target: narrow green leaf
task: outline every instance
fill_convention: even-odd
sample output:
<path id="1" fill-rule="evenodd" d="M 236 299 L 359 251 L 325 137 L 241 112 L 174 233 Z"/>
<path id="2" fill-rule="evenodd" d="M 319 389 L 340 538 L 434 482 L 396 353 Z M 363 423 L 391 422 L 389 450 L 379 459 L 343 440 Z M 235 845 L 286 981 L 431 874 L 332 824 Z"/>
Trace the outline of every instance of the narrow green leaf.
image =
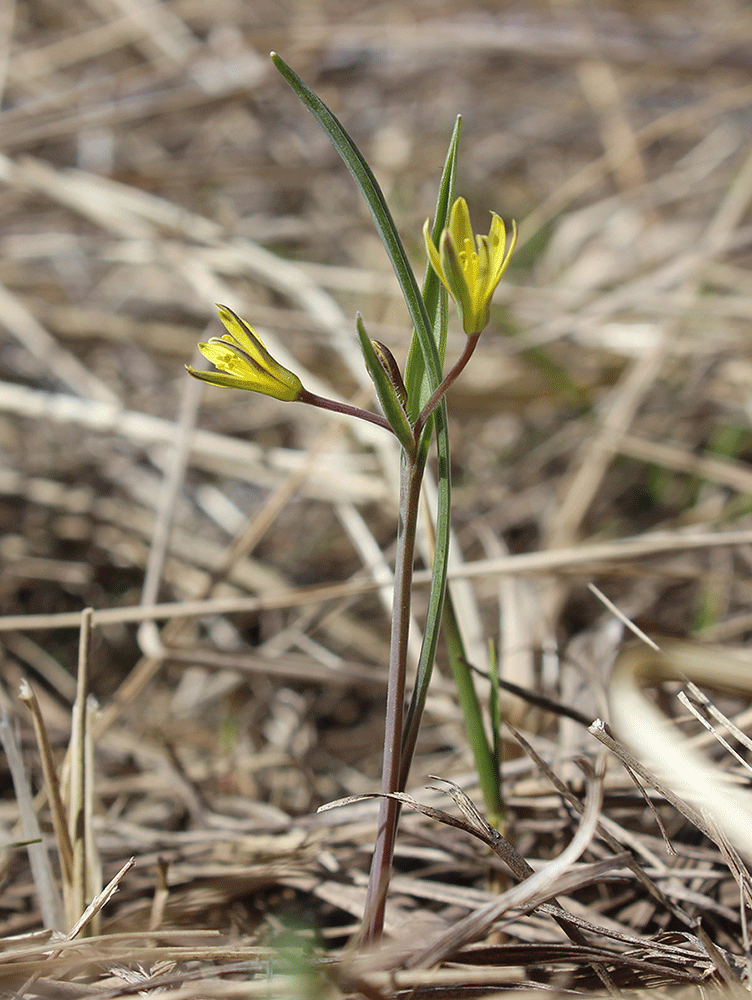
<path id="1" fill-rule="evenodd" d="M 446 596 L 443 618 L 444 636 L 463 714 L 467 734 L 474 760 L 489 822 L 496 826 L 503 820 L 504 814 L 499 785 L 499 777 L 493 752 L 486 735 L 481 708 L 473 680 L 471 668 L 466 658 L 459 625 L 450 595 Z"/>
<path id="2" fill-rule="evenodd" d="M 326 133 L 347 167 L 363 195 L 400 284 L 413 326 L 421 346 L 432 390 L 441 382 L 441 362 L 432 329 L 432 325 L 405 250 L 381 189 L 370 167 L 355 143 L 333 113 L 284 61 L 277 53 L 272 52 L 271 57 L 274 64 L 289 85 Z"/>
<path id="3" fill-rule="evenodd" d="M 466 657 L 459 624 L 450 595 L 446 594 L 446 576 L 449 550 L 451 499 L 450 464 L 446 400 L 442 400 L 422 433 L 417 460 L 425 461 L 430 433 L 435 423 L 438 458 L 438 496 L 435 553 L 424 637 L 415 684 L 406 720 L 403 742 L 402 787 L 406 784 L 430 681 L 440 630 L 442 626 L 470 744 L 474 757 L 488 816 L 494 822 L 503 816 L 498 767 L 498 755 L 489 745 L 484 728 L 482 714 Z M 432 235 L 435 244 L 446 224 L 455 195 L 458 148 L 461 121 L 459 117 L 450 144 L 441 180 Z M 430 265 L 424 278 L 423 294 L 443 365 L 447 328 L 447 294 Z M 405 370 L 405 378 L 410 406 L 419 400 L 421 409 L 433 391 L 424 363 L 419 339 L 414 335 Z M 411 420 L 417 416 L 409 409 Z"/>
<path id="4" fill-rule="evenodd" d="M 501 708 L 498 653 L 497 649 L 493 642 L 489 641 L 490 690 L 489 695 L 489 713 L 491 729 L 491 750 L 496 777 L 495 786 L 500 788 L 501 768 Z"/>
<path id="5" fill-rule="evenodd" d="M 414 333 L 405 367 L 405 382 L 408 393 L 408 415 L 414 422 L 436 386 L 427 374 L 420 338 Z M 431 238 L 436 242 L 447 223 L 449 212 L 454 199 L 459 143 L 462 120 L 458 115 L 451 139 L 440 182 Z M 446 344 L 447 320 L 447 293 L 433 269 L 428 264 L 422 287 L 422 295 L 432 327 L 435 341 L 437 345 L 442 371 Z"/>
<path id="6" fill-rule="evenodd" d="M 446 586 L 450 533 L 451 491 L 448 422 L 446 402 L 443 398 L 421 434 L 416 461 L 425 464 L 432 431 L 436 428 L 438 470 L 437 481 L 437 515 L 434 559 L 423 640 L 415 682 L 406 717 L 403 740 L 401 774 L 402 788 L 406 785 L 430 682 L 441 628 Z M 408 415 L 415 420 L 435 387 L 427 370 L 421 340 L 414 334 L 405 369 L 405 379 L 408 395 Z M 446 343 L 447 323 L 446 292 L 430 265 L 423 280 L 423 296 L 442 363 Z M 434 235 L 443 229 L 454 197 L 461 118 L 457 117 L 440 182 L 434 221 Z"/>

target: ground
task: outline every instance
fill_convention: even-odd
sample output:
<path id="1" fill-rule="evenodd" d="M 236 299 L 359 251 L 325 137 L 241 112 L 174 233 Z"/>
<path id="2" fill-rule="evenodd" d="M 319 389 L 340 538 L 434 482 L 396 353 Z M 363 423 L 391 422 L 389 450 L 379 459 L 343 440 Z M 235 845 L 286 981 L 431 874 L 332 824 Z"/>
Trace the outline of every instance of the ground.
<path id="1" fill-rule="evenodd" d="M 494 996 L 513 987 L 602 991 L 740 980 L 745 960 L 747 873 L 652 790 L 653 814 L 614 755 L 608 757 L 603 802 L 580 822 L 577 810 L 597 785 L 573 761 L 597 761 L 602 745 L 557 706 L 608 718 L 607 681 L 625 629 L 601 594 L 646 632 L 743 646 L 750 636 L 752 214 L 752 9 L 740 0 L 621 3 L 287 3 L 175 0 L 7 0 L 0 8 L 0 203 L 0 515 L 2 687 L 0 978 L 2 996 L 61 996 L 282 997 Z M 345 946 L 359 926 L 378 806 L 371 800 L 317 814 L 320 804 L 379 789 L 399 460 L 397 445 L 380 429 L 260 395 L 199 385 L 184 373 L 200 341 L 219 333 L 215 302 L 234 307 L 312 390 L 377 408 L 355 335 L 355 312 L 404 366 L 411 331 L 398 286 L 359 193 L 331 145 L 270 63 L 276 49 L 341 118 L 377 174 L 419 278 L 426 267 L 422 237 L 457 114 L 463 118 L 458 184 L 478 231 L 487 232 L 491 210 L 519 224 L 520 240 L 475 356 L 448 396 L 454 491 L 452 591 L 470 662 L 487 674 L 491 642 L 503 677 L 550 702 L 509 695 L 502 712 L 539 756 L 503 726 L 504 842 L 476 818 L 474 830 L 405 808 L 382 953 L 357 959 Z M 442 647 L 408 791 L 420 804 L 458 817 L 461 791 L 484 808 L 451 675 Z M 64 900 L 50 779 L 42 771 L 44 728 L 66 805 L 77 788 L 88 806 Z M 550 873 L 550 891 L 454 941 L 445 935 L 513 886 L 509 857 Z M 81 932 L 69 933 L 87 903 L 133 859 L 112 898 L 100 898 Z M 570 937 L 538 903 L 553 893 L 576 926 Z M 427 587 L 417 573 L 413 641 L 418 648 Z M 580 829 L 587 849 L 557 874 L 554 866 Z M 451 312 L 447 358 L 457 358 L 466 337 Z M 88 654 L 81 657 L 82 609 L 95 609 Z M 657 900 L 626 864 L 633 859 L 664 895 Z M 431 559 L 427 522 L 420 530 L 418 571 Z M 22 846 L 40 831 L 51 850 Z"/>

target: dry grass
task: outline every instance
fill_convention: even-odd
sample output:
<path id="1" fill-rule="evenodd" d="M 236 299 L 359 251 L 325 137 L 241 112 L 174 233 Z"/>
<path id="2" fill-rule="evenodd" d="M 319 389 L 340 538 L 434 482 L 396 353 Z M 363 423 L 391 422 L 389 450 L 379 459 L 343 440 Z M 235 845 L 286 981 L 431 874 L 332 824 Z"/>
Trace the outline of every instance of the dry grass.
<path id="1" fill-rule="evenodd" d="M 613 757 L 600 783 L 574 764 L 601 749 L 581 723 L 511 697 L 506 712 L 530 750 L 506 732 L 507 841 L 487 829 L 453 785 L 425 790 L 428 774 L 450 779 L 480 801 L 450 677 L 436 676 L 410 790 L 422 810 L 404 810 L 385 951 L 357 959 L 345 946 L 359 924 L 377 808 L 372 800 L 317 814 L 322 802 L 375 789 L 380 763 L 397 453 L 383 433 L 259 397 L 202 389 L 183 373 L 220 300 L 239 310 L 315 392 L 371 398 L 354 336 L 354 311 L 402 359 L 409 334 L 397 287 L 348 175 L 265 57 L 276 48 L 343 118 L 375 168 L 415 257 L 455 113 L 465 115 L 460 189 L 480 222 L 489 208 L 521 221 L 521 244 L 476 358 L 450 396 L 455 474 L 454 595 L 474 663 L 486 664 L 488 639 L 498 642 L 503 676 L 593 718 L 604 713 L 604 688 L 623 627 L 586 586 L 593 582 L 641 628 L 744 642 L 752 631 L 748 577 L 752 557 L 750 392 L 752 11 L 740 0 L 595 5 L 317 3 L 157 0 L 7 0 L 0 8 L 0 201 L 0 440 L 2 723 L 0 996 L 91 997 L 484 997 L 519 987 L 594 992 L 739 984 L 750 963 L 745 906 L 751 888 L 745 867 L 650 792 L 653 813 Z M 66 810 L 82 817 L 66 845 Z M 12 846 L 36 836 L 53 848 Z M 48 783 L 39 747 L 47 731 Z"/>

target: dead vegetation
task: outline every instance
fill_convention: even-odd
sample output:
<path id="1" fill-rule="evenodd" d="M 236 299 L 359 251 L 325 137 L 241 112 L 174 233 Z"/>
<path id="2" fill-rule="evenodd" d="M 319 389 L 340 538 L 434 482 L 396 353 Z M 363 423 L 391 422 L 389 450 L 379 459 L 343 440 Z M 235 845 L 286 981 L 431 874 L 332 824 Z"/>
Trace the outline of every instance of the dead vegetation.
<path id="1" fill-rule="evenodd" d="M 523 987 L 584 993 L 705 986 L 738 990 L 748 971 L 749 873 L 722 838 L 714 845 L 648 787 L 651 808 L 613 756 L 599 777 L 600 746 L 579 720 L 510 695 L 504 785 L 509 814 L 505 840 L 470 808 L 479 799 L 450 676 L 436 676 L 401 828 L 384 951 L 364 958 L 346 947 L 362 913 L 376 802 L 316 813 L 322 803 L 376 789 L 382 736 L 391 549 L 394 540 L 396 449 L 381 431 L 243 393 L 205 390 L 183 374 L 220 300 L 239 310 L 315 392 L 371 398 L 354 331 L 354 311 L 402 359 L 409 335 L 397 288 L 350 177 L 265 57 L 276 48 L 339 114 L 373 164 L 415 258 L 456 112 L 465 117 L 459 188 L 482 223 L 489 208 L 520 221 L 521 241 L 489 330 L 450 399 L 455 487 L 454 595 L 474 664 L 484 669 L 489 639 L 498 644 L 503 676 L 591 719 L 605 715 L 604 689 L 623 628 L 586 585 L 593 583 L 644 629 L 742 643 L 750 638 L 752 282 L 750 259 L 752 11 L 739 0 L 595 5 L 284 4 L 178 0 L 8 0 L 1 8 L 0 394 L 3 719 L 0 990 L 7 997 L 408 997 L 479 997 Z M 61 803 L 44 780 L 39 733 L 46 730 Z M 72 800 L 85 817 L 66 846 L 65 812 Z M 51 849 L 15 846 L 42 836 Z"/>

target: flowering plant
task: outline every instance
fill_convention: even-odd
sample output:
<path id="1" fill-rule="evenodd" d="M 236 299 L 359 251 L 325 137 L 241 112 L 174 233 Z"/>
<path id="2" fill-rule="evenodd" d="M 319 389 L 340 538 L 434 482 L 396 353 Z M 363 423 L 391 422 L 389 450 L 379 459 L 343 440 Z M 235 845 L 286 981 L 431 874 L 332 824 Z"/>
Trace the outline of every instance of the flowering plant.
<path id="1" fill-rule="evenodd" d="M 393 609 L 382 778 L 382 803 L 364 917 L 364 938 L 371 942 L 380 938 L 400 806 L 393 796 L 405 789 L 442 625 L 489 818 L 498 822 L 502 817 L 497 736 L 489 742 L 451 600 L 446 594 L 450 504 L 449 447 L 445 393 L 468 362 L 489 319 L 492 296 L 508 264 L 516 239 L 516 226 L 508 243 L 505 225 L 494 212 L 488 236 L 474 236 L 464 198 L 453 200 L 460 128 L 458 118 L 441 178 L 433 228 L 426 221 L 423 231 L 430 264 L 420 290 L 381 189 L 359 149 L 333 114 L 280 57 L 272 53 L 274 64 L 330 138 L 362 192 L 401 287 L 414 331 L 404 375 L 388 348 L 369 338 L 359 315 L 357 329 L 366 366 L 372 378 L 384 415 L 318 396 L 305 389 L 297 376 L 274 359 L 254 330 L 232 310 L 220 305 L 220 317 L 228 332 L 199 345 L 201 352 L 219 371 L 207 372 L 188 367 L 190 375 L 215 385 L 246 389 L 287 401 L 298 401 L 370 421 L 394 433 L 402 448 L 399 528 L 395 561 Z M 435 552 L 423 643 L 410 703 L 405 712 L 407 650 L 417 518 L 422 480 L 434 430 L 438 457 L 438 509 L 435 528 Z M 460 356 L 446 375 L 442 374 L 446 340 L 446 293 L 453 297 L 468 339 Z"/>

